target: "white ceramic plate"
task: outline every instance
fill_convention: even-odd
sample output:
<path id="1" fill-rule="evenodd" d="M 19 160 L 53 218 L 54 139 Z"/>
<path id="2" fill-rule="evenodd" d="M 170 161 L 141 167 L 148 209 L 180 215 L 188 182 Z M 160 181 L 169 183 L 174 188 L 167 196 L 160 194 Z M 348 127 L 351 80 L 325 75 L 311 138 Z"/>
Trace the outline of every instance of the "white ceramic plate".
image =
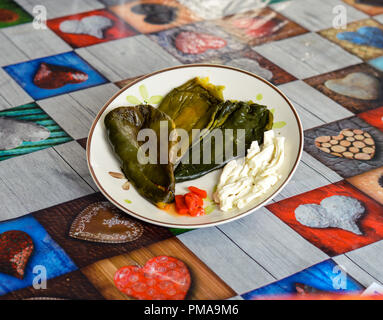
<path id="1" fill-rule="evenodd" d="M 158 225 L 179 228 L 189 228 L 208 227 L 228 222 L 244 216 L 263 206 L 279 193 L 289 180 L 296 169 L 301 156 L 303 145 L 303 133 L 301 123 L 296 111 L 285 95 L 270 83 L 256 75 L 243 70 L 221 65 L 194 64 L 175 67 L 158 71 L 140 78 L 123 88 L 106 103 L 97 116 L 90 130 L 87 145 L 87 157 L 89 169 L 94 180 L 99 189 L 112 203 L 125 212 L 139 219 Z M 285 161 L 281 170 L 282 178 L 269 192 L 244 209 L 224 213 L 211 201 L 205 201 L 205 206 L 209 207 L 210 214 L 199 217 L 178 216 L 159 209 L 144 198 L 132 187 L 128 190 L 122 190 L 123 180 L 112 177 L 109 172 L 121 172 L 120 165 L 107 140 L 104 118 L 107 113 L 116 107 L 132 105 L 145 99 L 154 106 L 158 96 L 165 96 L 169 91 L 196 76 L 203 77 L 209 77 L 211 83 L 225 86 L 224 99 L 252 100 L 267 106 L 274 111 L 276 125 L 274 129 L 276 133 L 286 137 Z M 221 170 L 217 170 L 198 179 L 176 184 L 176 194 L 183 194 L 188 192 L 187 187 L 192 185 L 208 191 L 208 195 L 212 198 L 213 189 L 218 182 Z"/>

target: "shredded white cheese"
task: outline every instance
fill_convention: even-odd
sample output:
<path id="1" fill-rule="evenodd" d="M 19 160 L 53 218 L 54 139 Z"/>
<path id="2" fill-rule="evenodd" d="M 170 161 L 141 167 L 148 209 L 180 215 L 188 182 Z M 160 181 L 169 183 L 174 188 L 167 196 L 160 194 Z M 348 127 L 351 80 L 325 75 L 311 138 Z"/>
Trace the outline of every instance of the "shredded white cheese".
<path id="1" fill-rule="evenodd" d="M 235 208 L 241 209 L 247 205 L 252 201 L 267 192 L 271 187 L 277 183 L 281 176 L 278 171 L 284 160 L 284 147 L 285 137 L 275 137 L 274 131 L 271 130 L 264 133 L 264 142 L 262 146 L 259 146 L 257 141 L 253 141 L 247 153 L 247 157 L 236 160 L 233 160 L 226 164 L 221 175 L 216 191 L 214 195 L 214 200 L 220 205 L 220 209 L 225 212 Z"/>

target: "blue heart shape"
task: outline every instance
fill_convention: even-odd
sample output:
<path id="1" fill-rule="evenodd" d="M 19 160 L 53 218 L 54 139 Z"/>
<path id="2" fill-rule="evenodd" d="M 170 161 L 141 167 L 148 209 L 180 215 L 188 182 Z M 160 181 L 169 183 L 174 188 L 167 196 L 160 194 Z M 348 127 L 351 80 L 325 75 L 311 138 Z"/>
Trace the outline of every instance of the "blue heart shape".
<path id="1" fill-rule="evenodd" d="M 374 27 L 365 26 L 358 29 L 357 32 L 342 32 L 337 34 L 337 38 L 341 40 L 345 40 L 359 45 L 366 45 L 375 47 L 383 49 L 383 32 L 380 28 Z"/>

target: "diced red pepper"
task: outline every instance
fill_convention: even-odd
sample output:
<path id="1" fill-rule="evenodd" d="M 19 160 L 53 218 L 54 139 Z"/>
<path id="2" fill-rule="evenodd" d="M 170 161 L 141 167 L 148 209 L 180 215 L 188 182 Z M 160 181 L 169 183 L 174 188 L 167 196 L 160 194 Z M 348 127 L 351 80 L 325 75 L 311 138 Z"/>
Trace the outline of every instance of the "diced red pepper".
<path id="1" fill-rule="evenodd" d="M 191 192 L 184 195 L 185 202 L 191 216 L 198 216 L 204 214 L 203 203 L 203 199 L 194 193 Z"/>
<path id="2" fill-rule="evenodd" d="M 189 186 L 188 189 L 193 193 L 194 193 L 200 197 L 204 199 L 207 198 L 207 193 L 206 191 L 193 186 Z"/>
<path id="3" fill-rule="evenodd" d="M 205 215 L 205 211 L 203 207 L 198 207 L 197 209 L 193 211 L 193 213 L 190 212 L 190 215 L 193 216 L 200 216 Z"/>
<path id="4" fill-rule="evenodd" d="M 189 211 L 187 206 L 185 202 L 184 196 L 182 195 L 176 195 L 175 198 L 175 204 L 177 213 L 182 214 L 180 215 L 185 215 L 189 214 Z"/>
<path id="5" fill-rule="evenodd" d="M 201 198 L 197 195 L 194 193 L 190 192 L 184 195 L 186 204 L 190 211 L 190 207 L 199 207 L 203 206 L 203 199 Z"/>

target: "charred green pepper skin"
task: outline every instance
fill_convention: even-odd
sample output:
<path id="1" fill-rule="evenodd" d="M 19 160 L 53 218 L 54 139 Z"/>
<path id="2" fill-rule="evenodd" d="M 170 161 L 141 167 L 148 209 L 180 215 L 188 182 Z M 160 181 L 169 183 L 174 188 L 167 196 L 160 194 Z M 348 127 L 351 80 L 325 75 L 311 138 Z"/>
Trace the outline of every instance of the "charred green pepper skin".
<path id="1" fill-rule="evenodd" d="M 182 85 L 174 89 L 167 94 L 159 105 L 158 109 L 166 113 L 169 117 L 173 119 L 177 129 L 183 129 L 188 133 L 189 137 L 188 145 L 184 148 L 187 149 L 193 142 L 192 129 L 204 129 L 209 130 L 213 124 L 213 121 L 218 110 L 220 104 L 223 100 L 222 93 L 223 87 L 210 84 L 207 79 L 197 78 L 193 78 Z"/>
<path id="2" fill-rule="evenodd" d="M 174 173 L 173 175 L 174 168 L 171 160 L 166 164 L 160 164 L 159 161 L 155 164 L 148 163 L 143 165 L 138 159 L 137 155 L 139 148 L 143 142 L 137 141 L 137 134 L 142 129 L 153 129 L 158 138 L 160 135 L 160 129 L 159 125 L 160 121 L 168 121 L 169 132 L 175 128 L 174 123 L 166 114 L 149 105 L 140 105 L 133 107 L 119 107 L 109 112 L 105 117 L 104 121 L 107 131 L 108 138 L 112 147 L 122 164 L 122 171 L 140 194 L 158 207 L 162 207 L 167 203 L 174 201 L 175 184 Z M 157 147 L 157 151 L 158 155 L 165 150 L 170 150 L 172 145 L 169 143 L 168 148 L 163 149 L 158 140 Z"/>
<path id="3" fill-rule="evenodd" d="M 182 163 L 183 158 L 175 170 L 175 176 L 176 182 L 186 181 L 198 178 L 212 171 L 222 167 L 228 162 L 239 155 L 237 152 L 237 145 L 239 141 L 243 141 L 236 134 L 236 129 L 245 129 L 245 151 L 249 148 L 252 141 L 258 141 L 259 144 L 263 143 L 263 136 L 265 131 L 272 129 L 273 123 L 273 115 L 265 106 L 253 103 L 226 101 L 220 105 L 219 109 L 213 122 L 212 129 L 233 129 L 234 139 L 233 157 L 226 157 L 224 152 L 221 156 L 222 162 L 217 163 L 215 160 L 219 158 L 215 153 L 215 140 L 211 138 L 211 148 L 210 150 L 212 162 L 209 164 L 202 164 L 203 152 L 208 152 L 204 147 L 205 139 L 209 139 L 209 133 L 204 139 L 199 142 L 200 158 L 200 164 L 193 164 L 190 156 L 188 164 Z M 185 156 L 185 157 L 190 155 L 192 151 L 193 146 Z M 225 137 L 223 133 L 223 143 L 225 147 Z M 223 151 L 225 148 L 218 148 Z"/>

